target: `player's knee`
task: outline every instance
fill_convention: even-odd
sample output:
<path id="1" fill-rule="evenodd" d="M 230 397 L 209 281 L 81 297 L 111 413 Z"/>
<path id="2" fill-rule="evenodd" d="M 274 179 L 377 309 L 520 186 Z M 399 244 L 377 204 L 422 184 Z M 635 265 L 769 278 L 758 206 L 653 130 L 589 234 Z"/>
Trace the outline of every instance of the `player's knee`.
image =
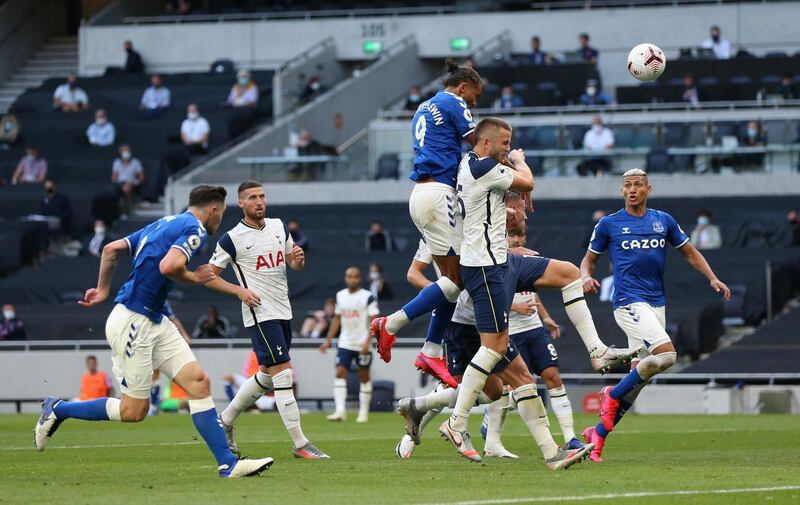
<path id="1" fill-rule="evenodd" d="M 210 397 L 210 380 L 208 376 L 204 371 L 190 378 L 190 382 L 184 388 L 189 396 L 194 399 Z"/>
<path id="2" fill-rule="evenodd" d="M 557 265 L 558 269 L 557 271 L 564 285 L 566 285 L 576 280 L 580 279 L 580 271 L 577 266 L 570 262 L 563 261 L 559 261 Z"/>
<path id="3" fill-rule="evenodd" d="M 540 375 L 547 389 L 551 389 L 556 388 L 562 386 L 562 381 L 560 375 L 558 371 L 555 367 L 549 367 L 542 371 Z"/>
<path id="4" fill-rule="evenodd" d="M 661 372 L 666 370 L 675 364 L 677 357 L 677 353 L 673 351 L 671 352 L 666 352 L 654 355 L 653 357 L 655 358 L 658 364 L 659 370 L 657 371 Z"/>

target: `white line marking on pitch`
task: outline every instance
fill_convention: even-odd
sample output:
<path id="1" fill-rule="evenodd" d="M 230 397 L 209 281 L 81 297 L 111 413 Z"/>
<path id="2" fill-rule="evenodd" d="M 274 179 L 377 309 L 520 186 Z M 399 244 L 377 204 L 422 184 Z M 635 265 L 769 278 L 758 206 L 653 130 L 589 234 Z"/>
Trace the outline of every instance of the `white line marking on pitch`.
<path id="1" fill-rule="evenodd" d="M 670 496 L 704 495 L 708 494 L 713 495 L 783 491 L 793 491 L 800 490 L 800 485 L 796 486 L 782 486 L 751 488 L 729 489 L 664 491 L 599 494 L 577 496 L 528 497 L 524 498 L 496 499 L 452 502 L 441 502 L 427 505 L 496 505 L 530 503 L 547 502 L 565 502 L 627 498 L 659 497 Z"/>

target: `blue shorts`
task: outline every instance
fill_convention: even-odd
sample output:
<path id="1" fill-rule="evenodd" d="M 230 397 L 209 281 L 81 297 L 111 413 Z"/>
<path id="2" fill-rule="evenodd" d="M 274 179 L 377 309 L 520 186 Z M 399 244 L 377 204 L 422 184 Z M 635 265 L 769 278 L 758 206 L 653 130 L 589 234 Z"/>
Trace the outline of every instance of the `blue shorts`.
<path id="1" fill-rule="evenodd" d="M 444 357 L 447 361 L 450 374 L 454 376 L 463 375 L 471 360 L 481 347 L 480 335 L 474 326 L 451 322 L 446 329 L 443 340 Z M 507 367 L 519 354 L 516 346 L 509 338 L 509 345 L 503 359 L 493 368 L 492 373 L 498 373 Z"/>
<path id="2" fill-rule="evenodd" d="M 290 361 L 289 350 L 291 345 L 292 335 L 289 320 L 267 320 L 245 328 L 251 338 L 252 345 L 259 364 L 267 367 Z"/>
<path id="3" fill-rule="evenodd" d="M 544 274 L 550 259 L 538 256 L 522 256 L 509 254 L 506 264 L 481 267 L 461 267 L 462 279 L 474 305 L 477 330 L 482 333 L 501 333 L 508 328 L 508 316 L 513 301 L 514 293 L 532 290 L 534 283 Z"/>
<path id="4" fill-rule="evenodd" d="M 371 365 L 373 357 L 372 353 L 362 353 L 348 349 L 338 348 L 337 352 L 335 365 L 350 369 L 355 361 L 357 366 L 362 369 L 369 369 Z"/>
<path id="5" fill-rule="evenodd" d="M 558 367 L 558 355 L 548 330 L 544 327 L 540 327 L 512 335 L 518 349 L 530 372 L 536 375 L 540 375 L 543 370 L 550 367 Z"/>

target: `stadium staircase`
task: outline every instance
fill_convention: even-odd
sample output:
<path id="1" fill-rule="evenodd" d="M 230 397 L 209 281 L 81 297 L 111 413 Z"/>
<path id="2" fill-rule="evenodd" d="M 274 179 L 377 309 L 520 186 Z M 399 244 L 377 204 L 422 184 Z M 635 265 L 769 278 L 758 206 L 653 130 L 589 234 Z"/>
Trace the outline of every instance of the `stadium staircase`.
<path id="1" fill-rule="evenodd" d="M 0 113 L 5 113 L 19 96 L 23 94 L 26 89 L 38 87 L 47 79 L 59 77 L 64 77 L 70 73 L 76 73 L 78 69 L 78 42 L 76 36 L 60 36 L 52 38 L 32 56 L 22 68 L 14 73 L 13 77 L 3 84 L 0 88 Z"/>

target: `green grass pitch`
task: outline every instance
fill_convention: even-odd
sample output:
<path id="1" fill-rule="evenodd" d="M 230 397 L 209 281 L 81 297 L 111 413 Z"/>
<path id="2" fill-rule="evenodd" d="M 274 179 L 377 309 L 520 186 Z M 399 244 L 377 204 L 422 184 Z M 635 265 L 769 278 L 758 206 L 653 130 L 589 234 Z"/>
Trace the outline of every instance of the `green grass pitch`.
<path id="1" fill-rule="evenodd" d="M 729 504 L 741 503 L 800 504 L 800 417 L 790 416 L 628 416 L 608 441 L 604 464 L 582 463 L 562 472 L 548 472 L 518 415 L 510 414 L 504 434 L 505 446 L 522 457 L 519 461 L 488 460 L 476 465 L 458 457 L 453 449 L 438 437 L 435 425 L 431 425 L 411 460 L 397 459 L 393 450 L 403 431 L 401 418 L 387 413 L 373 413 L 368 424 L 327 422 L 321 414 L 303 415 L 305 434 L 332 457 L 332 461 L 305 461 L 292 459 L 288 438 L 277 414 L 244 414 L 238 423 L 237 436 L 244 454 L 273 457 L 276 461 L 272 468 L 257 478 L 226 481 L 218 478 L 210 453 L 199 440 L 188 415 L 162 415 L 138 424 L 69 421 L 63 424 L 44 453 L 36 453 L 32 444 L 33 415 L 0 415 L 0 504 L 109 504 L 134 503 L 167 504 L 251 503 L 290 504 L 441 504 L 566 503 Z M 478 447 L 482 447 L 478 427 L 480 416 L 473 416 L 470 426 Z M 579 431 L 597 418 L 580 414 L 575 421 Z M 551 419 L 554 434 L 559 425 Z"/>

